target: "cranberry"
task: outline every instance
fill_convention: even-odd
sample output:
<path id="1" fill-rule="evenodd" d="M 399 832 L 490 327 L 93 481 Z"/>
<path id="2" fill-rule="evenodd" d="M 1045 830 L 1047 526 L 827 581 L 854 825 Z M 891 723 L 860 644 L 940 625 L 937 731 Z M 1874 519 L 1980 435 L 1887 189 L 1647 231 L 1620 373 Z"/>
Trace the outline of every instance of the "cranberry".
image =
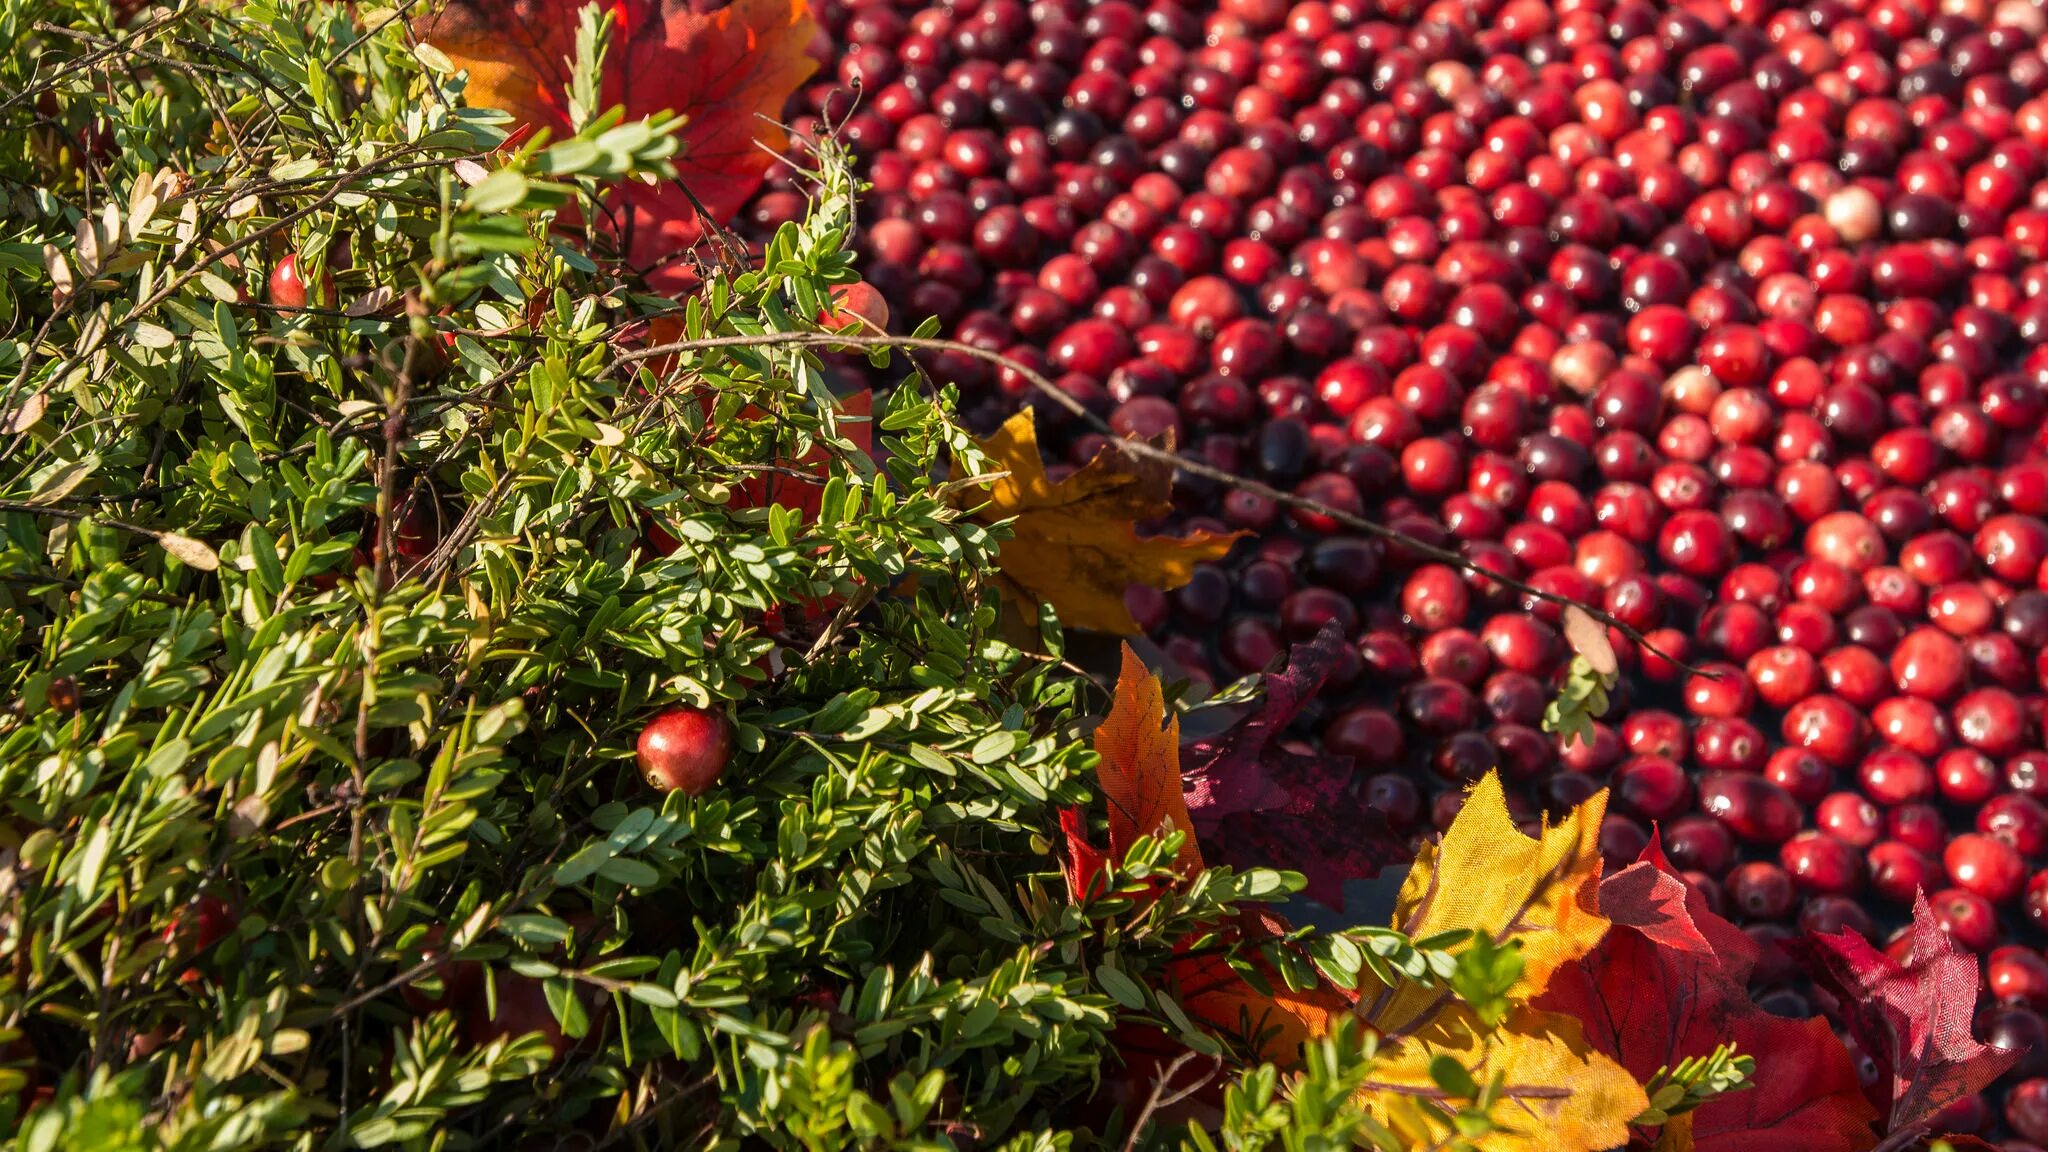
<path id="1" fill-rule="evenodd" d="M 1762 862 L 1740 864 L 1730 873 L 1725 887 L 1726 895 L 1737 912 L 1745 918 L 1753 920 L 1778 920 L 1790 915 L 1794 907 L 1795 895 L 1791 878 L 1785 870 L 1776 865 Z"/>
<path id="2" fill-rule="evenodd" d="M 1865 719 L 1841 697 L 1822 695 L 1802 700 L 1787 710 L 1782 725 L 1782 737 L 1790 744 L 1811 750 L 1825 762 L 1840 768 L 1853 763 L 1863 744 Z"/>
<path id="3" fill-rule="evenodd" d="M 1928 896 L 1929 907 L 1936 921 L 1958 946 L 1973 951 L 1981 952 L 1989 950 L 1997 941 L 1999 933 L 1997 914 L 1992 904 L 1982 896 L 1959 888 L 1946 888 Z"/>
<path id="4" fill-rule="evenodd" d="M 1802 832 L 1784 843 L 1779 854 L 1781 866 L 1800 890 L 1812 893 L 1845 895 L 1852 894 L 1860 887 L 1863 876 L 1863 861 L 1854 846 L 1818 832 Z"/>
<path id="5" fill-rule="evenodd" d="M 1699 788 L 1699 806 L 1706 813 L 1719 819 L 1740 838 L 1751 843 L 1778 844 L 1787 841 L 1799 830 L 1800 814 L 1797 802 L 1782 788 L 1763 777 L 1737 773 L 1715 773 L 1702 778 Z"/>
<path id="6" fill-rule="evenodd" d="M 1994 757 L 2011 756 L 2020 751 L 2028 738 L 2030 723 L 2026 709 L 2012 693 L 2000 688 L 1981 688 L 1968 693 L 1957 701 L 1952 711 L 1957 736 L 1966 744 Z"/>
<path id="7" fill-rule="evenodd" d="M 1922 851 L 1898 840 L 1886 840 L 1871 847 L 1866 857 L 1870 890 L 1878 896 L 1894 904 L 1909 905 L 1926 891 L 1944 881 L 1939 865 Z"/>
<path id="8" fill-rule="evenodd" d="M 2007 841 L 1979 833 L 1966 833 L 1951 840 L 1944 853 L 1944 866 L 1954 885 L 1995 904 L 2004 903 L 2018 896 L 2026 877 L 2026 869 L 2018 852 Z"/>
<path id="9" fill-rule="evenodd" d="M 1657 755 L 1638 755 L 1623 765 L 1615 774 L 1614 789 L 1617 807 L 1652 820 L 1670 819 L 1681 813 L 1692 800 L 1692 786 L 1684 771 L 1673 761 Z"/>
<path id="10" fill-rule="evenodd" d="M 2000 1004 L 2017 1004 L 2037 1010 L 2048 1008 L 2048 960 L 2032 949 L 2013 945 L 1992 949 L 1984 964 L 1984 983 Z"/>
<path id="11" fill-rule="evenodd" d="M 1817 828 L 1835 838 L 1859 847 L 1869 847 L 1881 837 L 1884 829 L 1884 819 L 1877 807 L 1864 797 L 1851 792 L 1838 792 L 1824 798 L 1815 813 Z"/>
<path id="12" fill-rule="evenodd" d="M 1812 751 L 1786 746 L 1772 753 L 1766 764 L 1763 777 L 1777 785 L 1804 805 L 1816 802 L 1833 786 L 1834 770 Z"/>

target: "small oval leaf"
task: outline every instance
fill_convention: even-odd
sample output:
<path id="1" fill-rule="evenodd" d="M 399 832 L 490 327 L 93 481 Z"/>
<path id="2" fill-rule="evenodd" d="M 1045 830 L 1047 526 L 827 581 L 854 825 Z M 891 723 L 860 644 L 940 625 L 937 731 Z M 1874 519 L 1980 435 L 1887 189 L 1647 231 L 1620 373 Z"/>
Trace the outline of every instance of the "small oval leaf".
<path id="1" fill-rule="evenodd" d="M 39 392 L 30 396 L 8 414 L 5 421 L 5 430 L 10 434 L 19 434 L 25 432 L 41 421 L 47 408 L 47 399 L 45 394 Z"/>
<path id="2" fill-rule="evenodd" d="M 1569 645 L 1576 654 L 1586 659 L 1596 672 L 1609 677 L 1617 675 L 1619 670 L 1618 660 L 1606 627 L 1577 605 L 1567 605 L 1563 614 L 1564 632 Z"/>
<path id="3" fill-rule="evenodd" d="M 216 571 L 220 565 L 220 559 L 216 551 L 209 545 L 202 541 L 176 533 L 166 532 L 159 536 L 158 541 L 164 550 L 188 566 L 203 571 Z"/>

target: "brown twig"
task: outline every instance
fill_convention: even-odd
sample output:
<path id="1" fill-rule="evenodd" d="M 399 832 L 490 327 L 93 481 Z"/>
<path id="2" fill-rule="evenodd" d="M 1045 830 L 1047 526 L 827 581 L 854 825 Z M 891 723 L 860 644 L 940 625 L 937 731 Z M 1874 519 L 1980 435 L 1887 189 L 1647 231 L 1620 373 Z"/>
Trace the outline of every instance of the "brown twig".
<path id="1" fill-rule="evenodd" d="M 1212 1066 L 1192 1083 L 1169 1094 L 1167 1090 L 1171 1081 L 1181 1070 L 1201 1055 L 1189 1049 L 1166 1066 L 1155 1081 L 1144 1105 L 1134 1119 L 1122 1152 L 1135 1152 L 1142 1136 L 1155 1112 L 1183 1101 L 1208 1084 L 1222 1068 L 1221 1057 L 1211 1056 Z"/>
<path id="2" fill-rule="evenodd" d="M 776 345 L 903 349 L 964 354 L 1013 371 L 1042 394 L 1106 437 L 1114 448 L 1130 456 L 1170 467 L 1179 472 L 1256 494 L 1280 506 L 1324 516 L 1352 530 L 1393 542 L 1415 553 L 1513 589 L 1528 597 L 1564 608 L 1578 608 L 1642 649 L 1691 674 L 1713 675 L 1659 648 L 1640 630 L 1599 607 L 1537 587 L 1524 580 L 1484 568 L 1462 554 L 1358 515 L 1177 454 L 1140 439 L 1119 437 L 1107 422 L 1032 368 L 1002 354 L 957 341 L 934 338 L 853 335 L 818 332 L 779 332 L 702 338 L 651 347 L 622 355 L 618 361 L 628 363 L 712 348 Z"/>

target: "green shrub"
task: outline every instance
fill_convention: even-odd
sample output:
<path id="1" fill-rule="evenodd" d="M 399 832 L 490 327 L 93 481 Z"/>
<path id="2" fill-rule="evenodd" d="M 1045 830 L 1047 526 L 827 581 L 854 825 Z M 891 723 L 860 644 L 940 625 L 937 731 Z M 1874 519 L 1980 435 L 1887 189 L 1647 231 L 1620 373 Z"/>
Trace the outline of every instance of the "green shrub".
<path id="1" fill-rule="evenodd" d="M 1234 1040 L 1200 1034 L 1159 986 L 1168 957 L 1245 903 L 1283 898 L 1299 878 L 1213 869 L 1184 893 L 1133 901 L 1176 844 L 1145 841 L 1122 863 L 1125 888 L 1083 907 L 1070 901 L 1051 842 L 1059 809 L 1091 802 L 1085 720 L 1108 700 L 1066 665 L 1049 616 L 1035 652 L 1004 640 L 991 580 L 1002 534 L 961 515 L 951 476 L 986 470 L 944 387 L 913 373 L 875 403 L 872 436 L 835 404 L 828 360 L 774 335 L 810 332 L 832 285 L 849 280 L 855 190 L 839 157 L 820 146 L 810 217 L 779 235 L 753 271 L 723 259 L 682 303 L 641 294 L 571 222 L 597 218 L 617 181 L 662 174 L 674 123 L 594 118 L 575 139 L 503 153 L 503 116 L 460 107 L 460 81 L 390 18 L 319 3 L 114 11 L 71 0 L 3 0 L 0 259 L 0 636 L 7 646 L 0 758 L 6 853 L 0 877 L 0 1126 L 21 1149 L 445 1147 L 1044 1146 L 1124 1138 L 1102 1082 L 1119 1074 L 1116 1025 L 1157 1026 L 1218 1057 Z M 718 786 L 696 797 L 652 789 L 633 761 L 646 718 L 675 703 L 729 715 L 739 750 Z M 1295 1136 L 1357 1131 L 1341 1100 L 1358 1059 L 1324 1052 L 1297 1098 Z M 1248 1131 L 1279 1108 L 1270 1067 L 1230 1107 Z M 759 499 L 765 475 L 816 491 L 815 515 Z M 712 345 L 645 356 L 651 326 Z M 308 299 L 267 279 L 291 256 Z"/>

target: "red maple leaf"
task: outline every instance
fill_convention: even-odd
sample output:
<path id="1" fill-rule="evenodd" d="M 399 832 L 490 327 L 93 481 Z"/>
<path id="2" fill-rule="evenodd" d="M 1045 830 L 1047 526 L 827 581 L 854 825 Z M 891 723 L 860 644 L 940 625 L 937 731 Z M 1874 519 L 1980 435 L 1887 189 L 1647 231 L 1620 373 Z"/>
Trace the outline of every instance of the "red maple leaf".
<path id="1" fill-rule="evenodd" d="M 730 218 L 755 191 L 786 136 L 771 120 L 817 65 L 805 52 L 816 31 L 805 0 L 740 0 L 709 12 L 683 0 L 609 0 L 616 22 L 602 77 L 601 108 L 623 106 L 629 119 L 669 110 L 685 116 L 676 181 L 655 184 L 627 182 L 603 226 L 618 239 L 624 258 L 659 288 L 683 287 L 693 278 L 678 260 L 703 233 L 698 204 L 717 222 Z M 586 0 L 457 0 L 418 26 L 420 36 L 469 72 L 468 103 L 510 112 L 524 132 L 547 127 L 559 138 L 569 132 L 566 92 L 579 12 Z"/>
<path id="2" fill-rule="evenodd" d="M 1698 891 L 1687 885 L 1682 912 L 1705 948 L 1681 948 L 1658 942 L 1679 933 L 1667 916 L 1651 916 L 1647 925 L 1629 926 L 1619 919 L 1596 951 L 1556 972 L 1535 1007 L 1580 1019 L 1588 1041 L 1645 1082 L 1659 1070 L 1731 1042 L 1756 1061 L 1752 1088 L 1710 1100 L 1692 1115 L 1692 1143 L 1697 1152 L 1860 1152 L 1873 1146 L 1875 1113 L 1861 1092 L 1851 1056 L 1823 1019 L 1792 1020 L 1771 1015 L 1751 1002 L 1745 985 L 1759 953 L 1749 936 L 1712 912 Z M 1642 864 L 1683 884 L 1654 840 L 1637 865 L 1609 879 L 1621 879 Z M 1631 903 L 1639 886 L 1654 894 L 1661 884 L 1643 882 L 1640 873 L 1614 892 Z M 1602 915 L 1608 915 L 1608 888 L 1601 888 Z M 1644 919 L 1641 907 L 1623 910 L 1632 919 Z"/>
<path id="3" fill-rule="evenodd" d="M 1658 945 L 1688 952 L 1711 952 L 1712 946 L 1694 922 L 1686 906 L 1690 887 L 1680 877 L 1660 868 L 1656 858 L 1645 858 L 1602 880 L 1599 889 L 1599 910 L 1615 926 L 1635 929 Z"/>
<path id="4" fill-rule="evenodd" d="M 2021 1054 L 1981 1043 L 1971 1034 L 1978 989 L 1978 963 L 1975 955 L 1957 947 L 1933 916 L 1923 895 L 1916 902 L 1906 962 L 1901 964 L 1850 931 L 1835 935 L 1810 934 L 1793 945 L 1816 981 L 1837 995 L 1850 1034 L 1879 1067 L 1880 1080 L 1890 1086 L 1889 1139 L 1899 1139 L 1919 1134 L 1943 1108 L 1986 1087 L 2015 1063 Z"/>
<path id="5" fill-rule="evenodd" d="M 1306 896 L 1334 910 L 1343 911 L 1345 881 L 1373 877 L 1386 867 L 1412 860 L 1412 853 L 1379 812 L 1367 806 L 1355 789 L 1353 766 L 1348 758 L 1292 752 L 1277 740 L 1326 682 L 1345 639 L 1334 624 L 1325 627 L 1310 643 L 1293 646 L 1286 669 L 1265 678 L 1262 706 L 1219 736 L 1189 744 L 1183 751 L 1188 812 L 1214 855 L 1235 867 L 1264 866 L 1301 872 L 1307 880 Z"/>

